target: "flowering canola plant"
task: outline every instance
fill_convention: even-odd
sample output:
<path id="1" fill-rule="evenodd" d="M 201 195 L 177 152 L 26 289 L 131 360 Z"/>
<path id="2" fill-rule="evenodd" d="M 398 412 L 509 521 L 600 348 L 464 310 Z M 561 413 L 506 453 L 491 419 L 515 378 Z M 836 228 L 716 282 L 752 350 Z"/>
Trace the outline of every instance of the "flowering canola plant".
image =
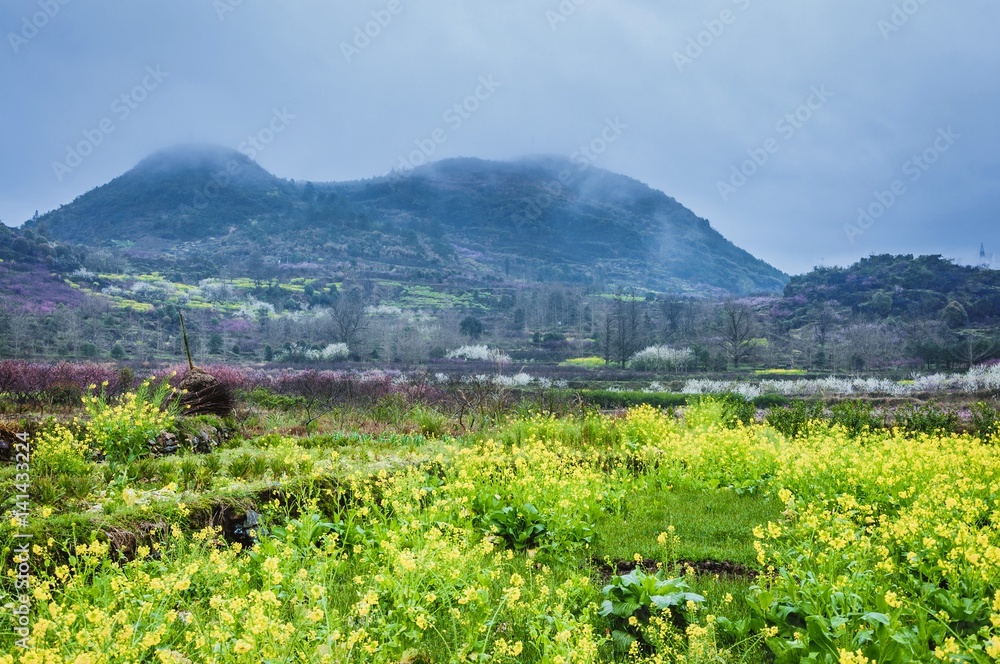
<path id="1" fill-rule="evenodd" d="M 811 661 L 836 663 L 1000 661 L 1000 465 L 995 438 L 862 431 L 858 434 L 820 422 L 789 438 L 764 423 L 728 422 L 721 403 L 707 399 L 685 409 L 681 419 L 646 406 L 622 414 L 559 418 L 548 415 L 512 420 L 490 440 L 435 440 L 403 450 L 321 450 L 285 437 L 267 452 L 310 461 L 294 502 L 266 504 L 253 548 L 225 541 L 220 530 L 179 519 L 122 560 L 101 533 L 35 545 L 32 572 L 32 630 L 27 651 L 12 647 L 10 600 L 0 616 L 0 664 L 63 662 L 536 662 Z M 695 606 L 667 608 L 628 618 L 628 629 L 639 636 L 622 652 L 610 638 L 611 625 L 601 613 L 601 579 L 590 558 L 601 520 L 623 513 L 630 484 L 670 489 L 678 485 L 738 497 L 752 491 L 773 495 L 785 508 L 781 518 L 759 525 L 753 532 L 760 574 L 741 598 Z M 76 444 L 68 431 L 53 427 L 45 437 L 56 473 Z M 10 556 L 14 526 L 0 525 L 0 544 Z M 662 546 L 675 547 L 673 528 L 659 537 Z M 38 506 L 34 519 L 50 518 L 54 506 Z M 8 594 L 14 584 L 13 569 L 0 582 Z M 121 492 L 123 504 L 136 495 L 131 487 Z"/>

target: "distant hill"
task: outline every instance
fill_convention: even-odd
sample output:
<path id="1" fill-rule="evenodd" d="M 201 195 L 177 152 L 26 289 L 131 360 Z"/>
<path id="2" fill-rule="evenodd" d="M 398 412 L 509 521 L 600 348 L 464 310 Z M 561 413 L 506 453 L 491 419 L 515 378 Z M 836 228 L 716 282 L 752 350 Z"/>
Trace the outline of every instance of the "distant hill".
<path id="1" fill-rule="evenodd" d="M 792 318 L 809 319 L 816 307 L 829 303 L 850 310 L 853 314 L 870 319 L 897 318 L 911 322 L 930 319 L 942 320 L 953 327 L 978 326 L 994 326 L 1000 324 L 1000 271 L 960 265 L 939 255 L 923 256 L 885 254 L 868 257 L 846 268 L 817 268 L 807 274 L 792 277 L 785 290 L 784 306 L 792 312 Z"/>
<path id="2" fill-rule="evenodd" d="M 686 293 L 781 291 L 788 279 L 783 273 L 732 244 L 700 218 L 672 198 L 633 179 L 596 168 L 583 168 L 562 158 L 537 157 L 510 162 L 454 159 L 427 165 L 406 173 L 347 183 L 306 183 L 281 180 L 240 153 L 216 147 L 188 145 L 157 152 L 123 175 L 26 224 L 28 228 L 43 227 L 50 238 L 94 246 L 128 242 L 138 250 L 198 256 L 222 263 L 244 261 L 249 253 L 286 261 L 331 265 L 339 261 L 361 262 L 403 275 L 408 271 L 432 269 L 475 281 L 527 280 L 617 286 Z"/>

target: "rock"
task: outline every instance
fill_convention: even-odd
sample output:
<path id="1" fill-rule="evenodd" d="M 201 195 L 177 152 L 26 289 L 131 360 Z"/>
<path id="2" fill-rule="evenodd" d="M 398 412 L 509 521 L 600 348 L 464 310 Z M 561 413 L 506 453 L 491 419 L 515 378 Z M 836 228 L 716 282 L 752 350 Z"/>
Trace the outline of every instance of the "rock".
<path id="1" fill-rule="evenodd" d="M 167 431 L 163 431 L 154 439 L 150 439 L 148 443 L 151 455 L 155 457 L 160 457 L 175 454 L 179 448 L 179 442 L 174 434 Z"/>
<path id="2" fill-rule="evenodd" d="M 240 542 L 244 548 L 250 548 L 257 542 L 257 531 L 259 527 L 259 514 L 253 510 L 247 510 L 244 520 L 233 525 L 228 538 L 232 541 Z"/>

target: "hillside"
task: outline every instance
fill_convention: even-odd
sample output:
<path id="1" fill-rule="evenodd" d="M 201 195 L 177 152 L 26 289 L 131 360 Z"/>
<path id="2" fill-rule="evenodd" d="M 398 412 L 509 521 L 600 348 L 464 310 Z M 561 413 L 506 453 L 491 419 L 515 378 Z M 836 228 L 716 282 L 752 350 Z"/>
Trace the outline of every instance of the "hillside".
<path id="1" fill-rule="evenodd" d="M 785 290 L 784 304 L 791 310 L 793 318 L 808 319 L 815 307 L 828 303 L 847 309 L 855 316 L 876 320 L 895 318 L 913 322 L 930 319 L 941 320 L 956 328 L 967 326 L 995 326 L 1000 324 L 1000 271 L 964 266 L 939 256 L 886 255 L 868 257 L 846 268 L 817 268 L 809 273 L 792 277 Z"/>
<path id="2" fill-rule="evenodd" d="M 128 243 L 136 250 L 178 258 L 195 255 L 218 264 L 245 262 L 248 254 L 261 254 L 264 260 L 332 266 L 349 261 L 406 278 L 430 270 L 445 277 L 484 283 L 511 280 L 559 282 L 611 287 L 624 286 L 685 293 L 779 291 L 788 280 L 784 274 L 729 242 L 707 223 L 672 198 L 630 178 L 595 168 L 583 169 L 565 159 L 540 157 L 505 163 L 459 158 L 425 166 L 408 173 L 348 183 L 297 183 L 277 178 L 240 153 L 209 146 L 181 146 L 154 154 L 123 175 L 28 223 L 27 228 L 43 227 L 50 238 L 94 246 Z"/>
<path id="3" fill-rule="evenodd" d="M 6 312 L 45 314 L 54 311 L 59 305 L 72 306 L 79 305 L 83 298 L 79 292 L 66 284 L 57 274 L 74 269 L 79 265 L 80 253 L 64 245 L 53 245 L 29 229 L 19 232 L 0 224 L 0 337 L 5 337 L 8 331 L 3 319 Z"/>

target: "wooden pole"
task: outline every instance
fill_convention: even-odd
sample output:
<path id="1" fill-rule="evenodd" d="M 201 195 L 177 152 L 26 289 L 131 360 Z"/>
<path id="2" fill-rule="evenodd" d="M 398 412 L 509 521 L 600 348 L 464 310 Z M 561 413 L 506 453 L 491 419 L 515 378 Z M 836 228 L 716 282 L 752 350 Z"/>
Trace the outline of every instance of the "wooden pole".
<path id="1" fill-rule="evenodd" d="M 189 364 L 189 369 L 193 371 L 194 367 L 189 346 L 186 330 L 182 313 L 179 313 L 180 323 L 182 331 L 183 339 L 187 357 Z"/>

